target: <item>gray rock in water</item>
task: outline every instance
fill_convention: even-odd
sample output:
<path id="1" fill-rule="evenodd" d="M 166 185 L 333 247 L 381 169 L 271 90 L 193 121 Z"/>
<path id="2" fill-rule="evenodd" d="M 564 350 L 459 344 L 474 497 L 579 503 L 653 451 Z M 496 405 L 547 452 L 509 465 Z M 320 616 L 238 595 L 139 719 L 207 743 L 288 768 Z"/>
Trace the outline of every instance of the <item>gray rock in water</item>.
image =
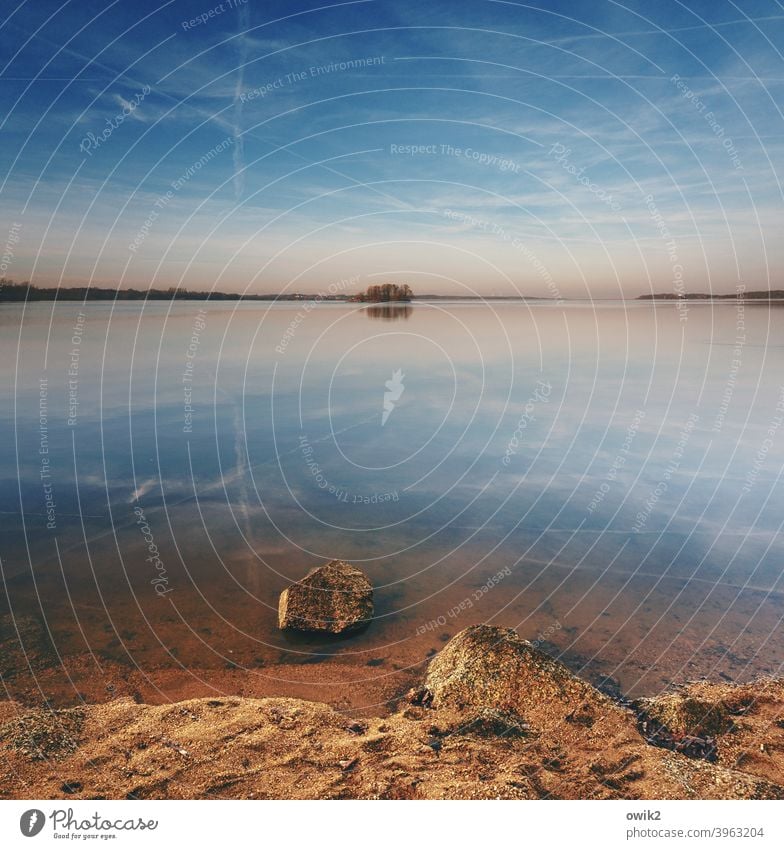
<path id="1" fill-rule="evenodd" d="M 343 634 L 366 626 L 373 616 L 373 587 L 362 571 L 343 561 L 334 560 L 321 567 L 314 569 L 304 578 L 287 588 L 280 596 L 278 614 L 279 628 L 316 633 Z"/>

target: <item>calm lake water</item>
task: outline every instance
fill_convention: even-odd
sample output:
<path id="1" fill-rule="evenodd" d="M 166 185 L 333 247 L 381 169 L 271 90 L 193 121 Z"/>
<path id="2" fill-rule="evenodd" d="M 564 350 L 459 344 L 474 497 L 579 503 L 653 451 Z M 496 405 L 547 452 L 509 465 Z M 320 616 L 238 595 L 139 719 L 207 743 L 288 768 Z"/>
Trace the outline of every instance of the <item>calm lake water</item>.
<path id="1" fill-rule="evenodd" d="M 669 683 L 699 677 L 739 679 L 779 672 L 782 663 L 784 468 L 784 326 L 779 306 L 747 304 L 597 303 L 462 303 L 442 301 L 393 311 L 356 305 L 288 303 L 33 304 L 0 306 L 3 391 L 2 517 L 3 621 L 7 674 L 24 672 L 18 641 L 65 668 L 87 656 L 141 669 L 279 668 L 328 661 L 366 667 L 366 676 L 395 676 L 418 670 L 450 634 L 481 620 L 513 627 L 593 680 L 609 675 L 631 694 L 656 692 Z M 365 633 L 337 642 L 290 638 L 276 629 L 277 597 L 286 584 L 330 557 L 346 559 L 365 569 L 376 589 L 376 619 Z"/>

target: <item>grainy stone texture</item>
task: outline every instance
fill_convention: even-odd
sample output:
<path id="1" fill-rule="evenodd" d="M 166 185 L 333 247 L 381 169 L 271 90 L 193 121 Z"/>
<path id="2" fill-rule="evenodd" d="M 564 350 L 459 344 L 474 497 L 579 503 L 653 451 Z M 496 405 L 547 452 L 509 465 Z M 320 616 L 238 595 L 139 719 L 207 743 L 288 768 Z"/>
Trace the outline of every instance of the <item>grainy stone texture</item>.
<path id="1" fill-rule="evenodd" d="M 280 596 L 278 612 L 279 628 L 306 632 L 342 634 L 356 630 L 368 624 L 373 615 L 373 590 L 369 581 L 362 571 L 343 561 L 334 560 L 321 567 L 314 569 L 308 575 L 285 590 Z"/>
<path id="2" fill-rule="evenodd" d="M 571 710 L 579 705 L 603 708 L 613 703 L 594 688 L 571 673 L 564 665 L 520 638 L 514 630 L 484 625 L 474 625 L 457 634 L 430 663 L 425 686 L 432 695 L 433 707 L 448 706 L 459 709 L 489 707 L 522 715 L 541 712 L 544 707 L 562 720 L 565 712 L 554 708 L 567 708 Z"/>

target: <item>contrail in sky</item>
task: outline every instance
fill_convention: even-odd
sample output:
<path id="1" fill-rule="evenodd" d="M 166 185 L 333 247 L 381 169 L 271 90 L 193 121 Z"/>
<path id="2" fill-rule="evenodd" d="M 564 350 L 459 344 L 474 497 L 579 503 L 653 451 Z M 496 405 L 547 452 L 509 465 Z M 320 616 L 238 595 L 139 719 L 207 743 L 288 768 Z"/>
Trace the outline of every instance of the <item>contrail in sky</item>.
<path id="1" fill-rule="evenodd" d="M 241 99 L 244 83 L 244 68 L 247 58 L 247 45 L 246 34 L 249 28 L 249 4 L 245 4 L 239 7 L 238 29 L 239 33 L 238 44 L 238 70 L 234 94 L 234 137 L 233 154 L 235 199 L 240 200 L 244 190 L 244 146 L 242 120 L 243 103 Z"/>

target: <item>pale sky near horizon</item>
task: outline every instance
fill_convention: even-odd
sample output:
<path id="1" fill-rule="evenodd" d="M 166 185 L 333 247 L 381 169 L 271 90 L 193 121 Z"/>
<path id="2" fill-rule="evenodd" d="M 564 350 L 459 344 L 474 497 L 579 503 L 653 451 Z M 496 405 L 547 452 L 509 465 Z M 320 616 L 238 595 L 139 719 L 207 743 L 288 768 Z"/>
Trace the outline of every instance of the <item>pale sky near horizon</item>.
<path id="1" fill-rule="evenodd" d="M 0 219 L 1 276 L 46 285 L 110 285 L 264 292 L 352 292 L 383 279 L 408 283 L 418 292 L 599 298 L 679 291 L 732 293 L 740 281 L 749 289 L 783 288 L 782 191 L 784 6 L 778 0 L 665 2 L 561 2 L 362 0 L 338 3 L 223 0 L 0 2 Z"/>

